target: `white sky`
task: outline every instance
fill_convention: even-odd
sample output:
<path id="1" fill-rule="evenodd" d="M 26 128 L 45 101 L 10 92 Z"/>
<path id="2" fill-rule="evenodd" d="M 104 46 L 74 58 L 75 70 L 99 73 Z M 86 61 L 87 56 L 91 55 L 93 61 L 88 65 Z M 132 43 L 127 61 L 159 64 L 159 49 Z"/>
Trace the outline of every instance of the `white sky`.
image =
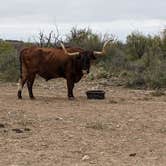
<path id="1" fill-rule="evenodd" d="M 137 30 L 142 32 L 146 34 L 155 34 L 159 32 L 166 27 L 166 0 L 99 0 L 35 0 L 5 0 L 1 2 L 0 9 L 0 38 L 8 39 L 12 39 L 25 40 L 32 39 L 40 30 L 44 30 L 46 33 L 50 31 L 55 28 L 55 25 L 57 25 L 61 34 L 64 35 L 68 33 L 73 26 L 77 26 L 78 28 L 89 27 L 95 32 L 100 33 L 108 33 L 116 35 L 120 40 L 124 40 L 127 34 L 133 31 Z"/>

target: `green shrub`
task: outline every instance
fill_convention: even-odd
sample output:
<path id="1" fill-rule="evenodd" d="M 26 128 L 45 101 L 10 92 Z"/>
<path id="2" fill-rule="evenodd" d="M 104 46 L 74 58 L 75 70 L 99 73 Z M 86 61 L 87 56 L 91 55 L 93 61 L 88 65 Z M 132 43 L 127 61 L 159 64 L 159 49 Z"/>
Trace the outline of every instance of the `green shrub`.
<path id="1" fill-rule="evenodd" d="M 88 78 L 90 81 L 94 80 L 94 74 L 92 73 L 91 72 L 88 76 Z"/>
<path id="2" fill-rule="evenodd" d="M 127 38 L 126 43 L 116 40 L 111 43 L 109 48 L 107 48 L 106 56 L 99 56 L 93 64 L 92 71 L 88 76 L 89 80 L 100 79 L 102 78 L 109 79 L 113 77 L 123 81 L 128 87 L 137 88 L 148 88 L 155 89 L 166 88 L 166 29 L 162 35 L 162 39 L 159 35 L 153 36 L 147 36 L 139 32 L 134 32 L 128 35 Z M 92 30 L 88 28 L 82 29 L 72 28 L 70 32 L 67 36 L 65 41 L 69 46 L 80 47 L 87 50 L 92 50 L 101 51 L 102 47 L 105 40 L 112 39 L 112 36 L 106 35 L 102 36 L 92 32 Z M 14 47 L 10 43 L 0 40 L 0 81 L 17 81 L 19 74 L 19 68 L 18 53 Z M 32 45 L 31 42 L 27 45 Z M 25 45 L 27 43 L 22 43 Z"/>
<path id="3" fill-rule="evenodd" d="M 4 42 L 0 42 L 0 81 L 8 81 L 10 82 L 18 80 L 19 72 L 19 65 L 17 52 L 12 45 L 8 43 L 3 41 Z"/>
<path id="4" fill-rule="evenodd" d="M 128 79 L 126 86 L 132 88 L 145 88 L 146 84 L 143 74 L 137 73 L 131 73 L 129 74 L 127 79 Z"/>
<path id="5" fill-rule="evenodd" d="M 164 91 L 160 89 L 156 89 L 155 91 L 151 92 L 151 95 L 157 97 L 164 96 L 165 95 Z"/>

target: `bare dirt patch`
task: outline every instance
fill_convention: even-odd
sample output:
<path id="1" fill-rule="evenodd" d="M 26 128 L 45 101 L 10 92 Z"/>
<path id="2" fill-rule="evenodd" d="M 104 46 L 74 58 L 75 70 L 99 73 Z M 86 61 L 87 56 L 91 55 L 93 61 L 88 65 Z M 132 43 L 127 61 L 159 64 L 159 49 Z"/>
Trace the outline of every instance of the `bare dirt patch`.
<path id="1" fill-rule="evenodd" d="M 66 94 L 66 84 L 64 80 L 56 80 L 45 83 L 37 80 L 34 89 L 34 93 L 36 100 L 29 100 L 26 87 L 24 90 L 23 100 L 17 100 L 16 95 L 17 88 L 16 84 L 0 84 L 0 166 L 54 166 L 52 165 L 61 166 L 115 166 L 131 166 L 135 165 L 140 166 L 166 166 L 166 95 L 154 96 L 150 91 L 136 90 L 131 90 L 120 87 L 107 86 L 93 82 L 89 82 L 83 81 L 76 85 L 75 92 L 76 100 L 72 101 L 68 101 Z M 90 90 L 95 87 L 97 87 L 106 91 L 106 100 L 87 100 L 85 94 L 85 90 Z"/>

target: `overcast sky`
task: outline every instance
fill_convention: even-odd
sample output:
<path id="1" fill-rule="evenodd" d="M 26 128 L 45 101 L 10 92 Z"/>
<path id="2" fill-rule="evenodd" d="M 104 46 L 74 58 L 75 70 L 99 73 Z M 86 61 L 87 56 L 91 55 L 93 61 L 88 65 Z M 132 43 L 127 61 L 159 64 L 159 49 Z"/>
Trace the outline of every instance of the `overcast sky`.
<path id="1" fill-rule="evenodd" d="M 57 25 L 62 35 L 66 34 L 70 31 L 71 27 L 76 26 L 79 28 L 86 27 L 90 27 L 94 32 L 101 33 L 108 33 L 116 35 L 120 40 L 124 40 L 125 36 L 132 31 L 137 30 L 147 34 L 147 33 L 154 34 L 158 33 L 166 27 L 166 0 L 99 0 L 5 0 L 1 2 L 0 9 L 0 38 L 9 39 L 13 38 L 21 40 L 27 40 L 31 38 L 35 35 L 41 30 L 48 32 L 53 29 Z"/>

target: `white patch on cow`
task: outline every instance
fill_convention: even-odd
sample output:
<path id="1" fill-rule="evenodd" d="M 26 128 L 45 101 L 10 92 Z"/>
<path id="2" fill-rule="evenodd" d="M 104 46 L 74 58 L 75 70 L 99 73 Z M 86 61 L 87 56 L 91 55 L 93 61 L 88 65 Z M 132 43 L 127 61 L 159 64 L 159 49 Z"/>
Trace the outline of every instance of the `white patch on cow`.
<path id="1" fill-rule="evenodd" d="M 82 70 L 83 74 L 83 78 L 86 78 L 88 76 L 88 72 L 86 70 Z"/>
<path id="2" fill-rule="evenodd" d="M 17 84 L 18 86 L 18 91 L 22 91 L 21 80 L 20 78 Z"/>
<path id="3" fill-rule="evenodd" d="M 82 70 L 83 74 L 85 75 L 89 74 L 87 72 L 87 70 Z"/>

